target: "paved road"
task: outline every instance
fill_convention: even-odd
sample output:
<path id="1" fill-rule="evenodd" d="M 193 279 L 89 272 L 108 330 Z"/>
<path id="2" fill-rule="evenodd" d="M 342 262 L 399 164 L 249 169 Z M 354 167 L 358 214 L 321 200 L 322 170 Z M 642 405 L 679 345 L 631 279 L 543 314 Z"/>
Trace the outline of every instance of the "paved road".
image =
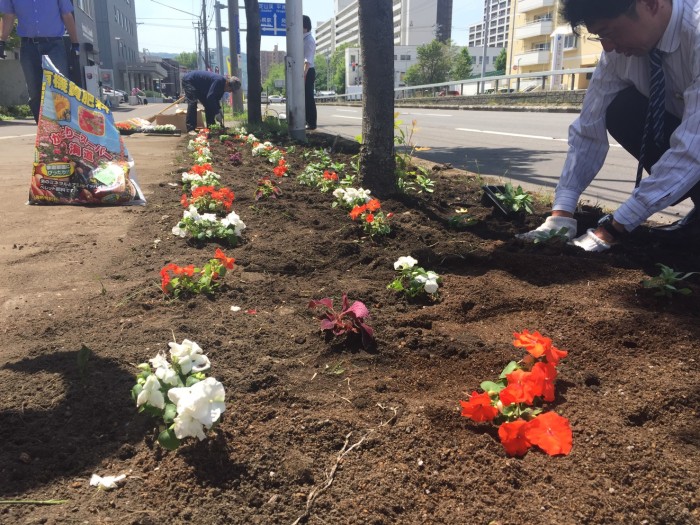
<path id="1" fill-rule="evenodd" d="M 407 128 L 415 119 L 417 128 L 412 143 L 432 148 L 416 155 L 437 162 L 450 162 L 456 167 L 487 176 L 499 177 L 519 184 L 528 189 L 552 195 L 566 156 L 568 127 L 577 115 L 568 113 L 542 113 L 487 111 L 456 111 L 452 110 L 399 108 L 399 118 Z M 613 210 L 632 192 L 636 171 L 636 161 L 617 144 L 611 141 L 611 147 L 604 167 L 582 198 L 590 204 L 600 204 Z M 361 133 L 362 108 L 337 106 L 318 106 L 320 130 L 352 138 Z M 677 207 L 656 215 L 653 219 L 665 222 L 676 219 L 691 209 L 691 204 L 683 203 Z"/>
<path id="2" fill-rule="evenodd" d="M 500 177 L 522 185 L 530 190 L 552 194 L 567 152 L 566 134 L 569 125 L 575 118 L 576 114 L 485 111 L 457 111 L 438 109 L 419 109 L 401 108 L 399 118 L 407 127 L 415 119 L 417 128 L 413 139 L 414 143 L 432 149 L 418 153 L 422 157 L 437 162 L 449 162 L 457 167 L 487 176 Z M 633 181 L 636 171 L 636 162 L 621 148 L 613 142 L 605 167 L 582 198 L 592 204 L 600 204 L 611 209 L 617 207 L 633 189 Z M 319 130 L 353 138 L 361 132 L 361 108 L 319 105 Z M 27 146 L 34 143 L 35 129 L 33 121 L 14 121 L 10 123 L 0 121 L 0 154 L 4 158 L 20 144 Z M 113 113 L 117 121 L 135 117 L 149 117 L 164 109 L 169 104 L 150 104 L 146 106 L 122 106 Z M 669 222 L 688 212 L 692 206 L 688 203 L 682 204 L 654 216 L 654 220 Z M 272 104 L 273 109 L 284 111 L 284 105 Z"/>

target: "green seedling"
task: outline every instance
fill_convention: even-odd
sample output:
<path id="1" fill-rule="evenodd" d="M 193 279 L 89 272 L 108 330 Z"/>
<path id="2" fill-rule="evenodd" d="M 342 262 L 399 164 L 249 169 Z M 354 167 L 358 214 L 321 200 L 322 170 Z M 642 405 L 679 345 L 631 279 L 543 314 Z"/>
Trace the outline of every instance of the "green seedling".
<path id="1" fill-rule="evenodd" d="M 544 232 L 538 232 L 536 237 L 534 240 L 534 244 L 545 244 L 549 245 L 554 244 L 563 244 L 567 243 L 569 239 L 567 233 L 570 230 L 566 227 L 563 227 L 559 229 L 554 229 Z"/>
<path id="2" fill-rule="evenodd" d="M 684 274 L 673 269 L 661 263 L 655 265 L 661 268 L 661 273 L 657 276 L 642 281 L 643 287 L 654 291 L 654 296 L 670 298 L 675 294 L 685 295 L 689 295 L 693 292 L 689 287 L 678 288 L 679 283 L 692 275 L 700 272 L 689 272 Z"/>
<path id="3" fill-rule="evenodd" d="M 504 191 L 501 193 L 497 193 L 496 196 L 504 205 L 510 211 L 518 213 L 523 211 L 529 214 L 533 214 L 533 199 L 531 195 L 523 190 L 521 186 L 514 187 L 509 181 L 504 186 Z"/>

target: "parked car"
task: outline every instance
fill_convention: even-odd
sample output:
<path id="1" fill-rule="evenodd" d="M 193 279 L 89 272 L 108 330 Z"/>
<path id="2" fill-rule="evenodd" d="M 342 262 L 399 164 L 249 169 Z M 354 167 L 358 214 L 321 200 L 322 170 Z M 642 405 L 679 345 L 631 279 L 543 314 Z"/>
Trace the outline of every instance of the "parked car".
<path id="1" fill-rule="evenodd" d="M 282 103 L 286 101 L 286 98 L 280 95 L 269 95 L 268 99 L 270 103 Z"/>
<path id="2" fill-rule="evenodd" d="M 331 102 L 336 100 L 337 96 L 335 91 L 318 91 L 315 95 L 315 100 L 321 102 Z"/>

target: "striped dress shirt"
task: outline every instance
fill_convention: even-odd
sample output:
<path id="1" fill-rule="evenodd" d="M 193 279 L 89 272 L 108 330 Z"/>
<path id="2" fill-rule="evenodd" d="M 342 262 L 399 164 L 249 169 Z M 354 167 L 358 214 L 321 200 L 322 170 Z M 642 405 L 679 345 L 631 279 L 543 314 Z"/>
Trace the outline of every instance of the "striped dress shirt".
<path id="1" fill-rule="evenodd" d="M 666 83 L 666 110 L 680 118 L 682 122 L 670 138 L 670 148 L 652 168 L 650 173 L 614 213 L 614 218 L 630 232 L 652 215 L 681 199 L 700 179 L 700 0 L 673 0 L 672 13 L 668 26 L 656 47 L 664 53 L 663 66 Z M 579 197 L 592 181 L 604 163 L 609 147 L 605 121 L 607 107 L 621 90 L 633 86 L 645 96 L 649 97 L 649 61 L 647 56 L 629 57 L 613 52 L 603 52 L 586 94 L 580 116 L 569 128 L 569 151 L 555 195 L 553 209 L 573 212 L 576 208 Z"/>

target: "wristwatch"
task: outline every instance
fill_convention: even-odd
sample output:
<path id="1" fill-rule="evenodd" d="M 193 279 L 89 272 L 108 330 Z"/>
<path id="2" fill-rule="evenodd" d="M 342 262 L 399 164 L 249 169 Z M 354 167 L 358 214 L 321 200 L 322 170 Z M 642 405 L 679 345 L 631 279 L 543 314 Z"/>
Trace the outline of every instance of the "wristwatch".
<path id="1" fill-rule="evenodd" d="M 608 214 L 599 219 L 598 226 L 603 228 L 607 232 L 609 233 L 615 242 L 620 241 L 624 236 L 626 232 L 623 228 L 622 232 L 615 228 L 613 224 L 613 214 Z"/>

